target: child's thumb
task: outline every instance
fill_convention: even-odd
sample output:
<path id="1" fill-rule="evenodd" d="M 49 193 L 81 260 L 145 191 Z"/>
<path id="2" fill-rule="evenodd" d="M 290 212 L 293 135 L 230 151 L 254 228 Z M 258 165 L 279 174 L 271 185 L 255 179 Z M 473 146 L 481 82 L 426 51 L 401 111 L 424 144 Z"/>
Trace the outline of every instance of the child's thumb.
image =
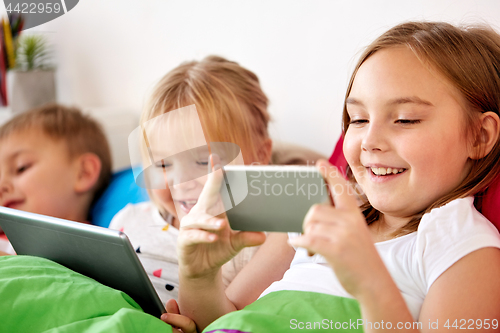
<path id="1" fill-rule="evenodd" d="M 245 247 L 249 247 L 261 245 L 266 239 L 266 235 L 262 232 L 258 232 L 240 231 L 235 234 L 233 240 L 233 246 L 235 250 L 239 251 Z"/>

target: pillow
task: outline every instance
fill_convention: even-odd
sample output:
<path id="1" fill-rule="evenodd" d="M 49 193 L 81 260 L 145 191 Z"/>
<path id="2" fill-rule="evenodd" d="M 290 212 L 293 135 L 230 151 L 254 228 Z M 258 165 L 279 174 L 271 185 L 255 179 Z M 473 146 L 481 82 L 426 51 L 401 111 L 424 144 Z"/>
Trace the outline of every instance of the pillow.
<path id="1" fill-rule="evenodd" d="M 108 227 L 114 215 L 129 203 L 137 203 L 150 200 L 146 190 L 138 186 L 135 181 L 132 168 L 128 168 L 113 174 L 109 185 L 105 191 L 93 206 L 90 212 L 90 220 L 92 224 L 103 227 Z"/>
<path id="2" fill-rule="evenodd" d="M 476 206 L 481 213 L 487 218 L 500 230 L 500 174 L 488 187 L 484 194 L 477 198 L 476 202 Z"/>
<path id="3" fill-rule="evenodd" d="M 475 204 L 476 208 L 490 221 L 500 230 L 500 174 L 481 195 L 476 197 Z M 338 168 L 345 174 L 347 163 L 343 154 L 343 138 L 341 135 L 329 160 L 331 164 Z"/>
<path id="4" fill-rule="evenodd" d="M 336 167 L 342 172 L 344 176 L 346 176 L 347 162 L 344 156 L 343 151 L 343 136 L 340 136 L 339 140 L 337 142 L 333 152 L 329 160 L 330 163 Z"/>

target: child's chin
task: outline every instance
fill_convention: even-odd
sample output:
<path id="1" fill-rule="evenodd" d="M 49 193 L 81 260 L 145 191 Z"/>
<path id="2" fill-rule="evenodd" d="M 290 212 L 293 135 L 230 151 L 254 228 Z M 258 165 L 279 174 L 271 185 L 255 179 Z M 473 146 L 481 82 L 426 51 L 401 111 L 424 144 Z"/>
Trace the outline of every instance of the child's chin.
<path id="1" fill-rule="evenodd" d="M 173 216 L 179 220 L 179 221 L 183 221 L 182 220 L 187 214 L 178 210 L 178 214 L 177 214 Z"/>
<path id="2" fill-rule="evenodd" d="M 183 211 L 183 210 L 180 206 L 176 205 L 175 206 L 176 212 L 171 214 L 173 215 L 173 216 L 180 221 L 187 215 L 187 213 Z"/>

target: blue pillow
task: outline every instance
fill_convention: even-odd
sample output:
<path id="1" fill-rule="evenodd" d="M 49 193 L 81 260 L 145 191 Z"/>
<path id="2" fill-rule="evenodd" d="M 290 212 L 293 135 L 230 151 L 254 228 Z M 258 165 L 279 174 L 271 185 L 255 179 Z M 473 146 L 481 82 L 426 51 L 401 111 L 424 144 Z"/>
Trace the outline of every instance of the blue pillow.
<path id="1" fill-rule="evenodd" d="M 138 186 L 135 182 L 132 168 L 128 168 L 113 174 L 109 185 L 105 191 L 91 209 L 90 214 L 90 221 L 95 225 L 103 227 L 108 227 L 114 215 L 129 203 L 137 203 L 145 201 L 150 201 L 146 190 Z"/>

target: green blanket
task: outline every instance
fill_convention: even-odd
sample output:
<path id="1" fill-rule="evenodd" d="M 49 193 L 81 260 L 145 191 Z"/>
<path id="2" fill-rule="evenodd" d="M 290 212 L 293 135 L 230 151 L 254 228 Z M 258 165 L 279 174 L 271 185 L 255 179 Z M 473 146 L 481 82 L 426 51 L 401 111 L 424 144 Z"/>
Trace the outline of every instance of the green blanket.
<path id="1" fill-rule="evenodd" d="M 344 332 L 363 332 L 362 320 L 358 302 L 353 299 L 311 292 L 295 291 L 284 290 L 271 293 L 265 296 L 241 310 L 225 315 L 214 322 L 205 329 L 204 333 L 238 333 L 257 332 L 261 333 L 292 332 L 302 331 L 309 332 L 339 331 Z"/>
<path id="2" fill-rule="evenodd" d="M 102 285 L 89 278 L 74 272 L 56 263 L 45 259 L 27 256 L 5 256 L 0 258 L 0 332 L 97 332 L 105 332 L 109 333 L 120 332 L 128 333 L 137 332 L 172 333 L 171 327 L 164 323 L 159 319 L 143 312 L 137 304 L 128 296 L 122 292 Z"/>
<path id="3" fill-rule="evenodd" d="M 130 333 L 134 332 L 155 333 L 172 332 L 171 327 L 154 317 L 143 312 L 131 298 L 122 292 L 108 287 L 46 259 L 26 256 L 0 256 L 0 333 L 7 332 L 83 332 Z M 316 293 L 296 291 L 278 291 L 267 295 L 241 310 L 225 315 L 207 327 L 204 332 L 208 333 L 269 332 L 326 331 L 363 332 L 360 310 L 357 300 Z"/>

